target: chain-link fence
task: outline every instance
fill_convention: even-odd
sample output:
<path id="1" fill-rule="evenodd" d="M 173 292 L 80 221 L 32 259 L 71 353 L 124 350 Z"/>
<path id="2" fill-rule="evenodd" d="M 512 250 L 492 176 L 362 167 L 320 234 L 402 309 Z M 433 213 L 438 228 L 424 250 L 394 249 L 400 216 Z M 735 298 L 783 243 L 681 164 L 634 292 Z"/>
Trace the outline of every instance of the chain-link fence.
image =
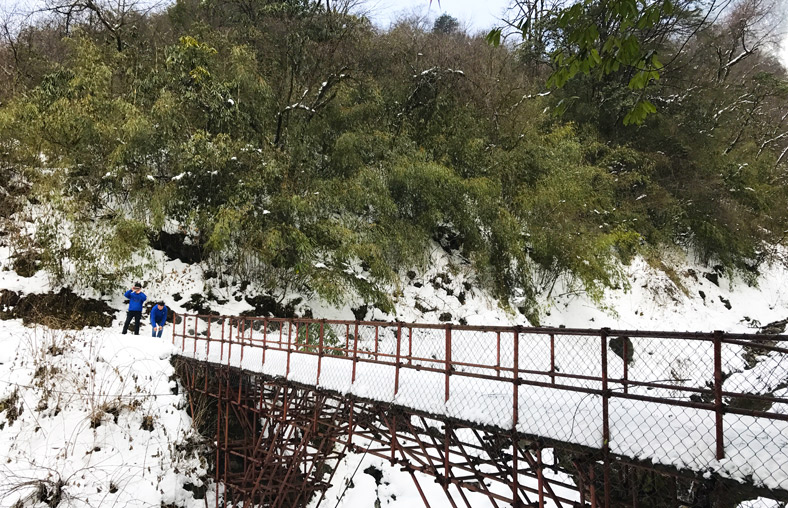
<path id="1" fill-rule="evenodd" d="M 641 461 L 698 472 L 708 472 L 770 490 L 788 491 L 788 337 L 715 333 L 668 333 L 633 331 L 467 326 L 240 317 L 180 315 L 175 319 L 173 342 L 186 356 L 212 363 L 232 366 L 369 400 L 383 402 L 484 427 L 511 429 L 542 442 L 567 443 Z"/>

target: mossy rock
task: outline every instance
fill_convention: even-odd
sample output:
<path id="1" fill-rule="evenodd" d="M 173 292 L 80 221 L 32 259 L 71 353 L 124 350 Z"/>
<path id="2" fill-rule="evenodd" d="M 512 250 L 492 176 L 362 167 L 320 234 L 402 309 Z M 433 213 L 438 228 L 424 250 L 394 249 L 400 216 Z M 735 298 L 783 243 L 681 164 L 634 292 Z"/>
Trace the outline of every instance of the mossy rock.
<path id="1" fill-rule="evenodd" d="M 285 318 L 292 318 L 296 317 L 296 308 L 303 300 L 300 298 L 296 298 L 286 303 L 282 303 L 278 301 L 271 295 L 264 294 L 245 298 L 246 302 L 253 307 L 253 310 L 241 312 L 241 315 L 247 316 Z"/>
<path id="2" fill-rule="evenodd" d="M 634 355 L 634 346 L 630 338 L 626 336 L 621 336 L 610 339 L 609 344 L 611 351 L 621 358 L 626 361 L 627 365 L 631 365 L 633 363 Z M 626 343 L 626 359 L 624 356 L 624 346 Z"/>
<path id="3" fill-rule="evenodd" d="M 772 401 L 756 398 L 752 398 L 745 395 L 738 397 L 731 397 L 727 403 L 728 406 L 732 408 L 757 411 L 769 411 L 773 405 Z M 752 395 L 767 396 L 775 396 L 772 394 L 754 394 Z"/>
<path id="4" fill-rule="evenodd" d="M 186 241 L 187 237 L 183 234 L 172 234 L 162 231 L 155 233 L 149 233 L 148 237 L 151 248 L 163 251 L 168 258 L 173 259 L 178 259 L 187 264 L 197 264 L 201 262 L 203 258 L 203 253 L 200 245 L 195 245 Z"/>
<path id="5" fill-rule="evenodd" d="M 31 277 L 41 269 L 41 260 L 40 255 L 36 252 L 31 250 L 15 255 L 12 265 L 14 271 L 19 275 L 23 277 Z"/>

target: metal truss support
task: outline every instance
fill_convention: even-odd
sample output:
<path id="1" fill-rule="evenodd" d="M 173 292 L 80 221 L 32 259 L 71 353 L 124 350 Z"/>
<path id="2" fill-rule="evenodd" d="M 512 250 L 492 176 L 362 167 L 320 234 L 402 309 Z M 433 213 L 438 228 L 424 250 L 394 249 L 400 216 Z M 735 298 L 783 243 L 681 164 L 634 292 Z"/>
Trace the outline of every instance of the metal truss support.
<path id="1" fill-rule="evenodd" d="M 196 397 L 213 399 L 215 410 L 213 432 L 215 445 L 214 480 L 223 487 L 216 499 L 216 506 L 263 506 L 272 508 L 305 506 L 315 495 L 324 492 L 329 485 L 337 461 L 346 453 L 346 446 L 338 436 L 349 434 L 345 425 L 334 425 L 346 421 L 347 404 L 326 394 L 286 384 L 277 383 L 230 368 L 185 361 L 181 366 L 181 379 L 185 379 L 193 415 Z"/>

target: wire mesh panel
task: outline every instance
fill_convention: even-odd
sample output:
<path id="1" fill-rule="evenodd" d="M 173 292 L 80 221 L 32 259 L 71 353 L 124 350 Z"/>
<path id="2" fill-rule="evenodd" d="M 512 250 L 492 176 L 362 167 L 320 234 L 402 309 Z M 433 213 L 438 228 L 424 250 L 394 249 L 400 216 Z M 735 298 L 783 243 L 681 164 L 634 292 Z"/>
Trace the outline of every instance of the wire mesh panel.
<path id="1" fill-rule="evenodd" d="M 510 331 L 458 328 L 448 327 L 443 330 L 445 343 L 450 347 L 449 361 L 443 366 L 444 374 L 444 391 L 448 396 L 446 407 L 447 414 L 460 420 L 504 428 L 511 428 L 513 424 L 514 391 L 513 354 L 515 334 Z"/>
<path id="2" fill-rule="evenodd" d="M 727 340 L 720 338 L 722 362 L 727 369 L 718 395 L 725 412 L 723 419 L 725 459 L 722 469 L 734 476 L 743 475 L 751 479 L 753 483 L 774 489 L 785 489 L 788 484 L 788 349 L 785 342 L 774 337 L 761 337 L 751 338 L 731 337 Z"/>
<path id="3" fill-rule="evenodd" d="M 594 335 L 586 335 L 572 334 L 559 331 L 552 334 L 554 338 L 554 358 L 555 384 L 570 387 L 579 387 L 591 389 L 601 389 L 602 371 L 603 364 L 601 354 L 603 349 L 601 337 L 598 333 Z"/>

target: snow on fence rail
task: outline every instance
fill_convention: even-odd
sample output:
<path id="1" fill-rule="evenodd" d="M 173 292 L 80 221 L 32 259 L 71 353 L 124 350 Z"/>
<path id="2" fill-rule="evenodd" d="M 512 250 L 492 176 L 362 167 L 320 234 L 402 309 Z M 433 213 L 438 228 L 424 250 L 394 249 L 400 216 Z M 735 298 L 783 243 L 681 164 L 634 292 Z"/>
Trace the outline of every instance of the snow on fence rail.
<path id="1" fill-rule="evenodd" d="M 748 334 L 696 333 L 478 326 L 191 315 L 177 315 L 172 339 L 184 356 L 287 379 L 291 381 L 478 424 L 493 426 L 548 440 L 571 443 L 622 456 L 703 472 L 708 471 L 766 488 L 788 491 L 788 337 Z"/>

